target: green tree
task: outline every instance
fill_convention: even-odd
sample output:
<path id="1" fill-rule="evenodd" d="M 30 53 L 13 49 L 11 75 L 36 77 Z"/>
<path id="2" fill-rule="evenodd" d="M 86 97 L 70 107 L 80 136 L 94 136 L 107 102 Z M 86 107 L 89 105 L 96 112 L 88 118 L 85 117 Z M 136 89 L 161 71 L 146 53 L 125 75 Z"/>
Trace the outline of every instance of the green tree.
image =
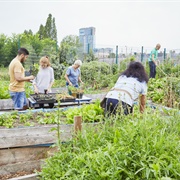
<path id="1" fill-rule="evenodd" d="M 47 19 L 46 24 L 44 28 L 44 32 L 43 29 L 43 27 L 41 26 L 39 27 L 42 29 L 38 30 L 42 33 L 40 34 L 43 34 L 43 39 L 45 38 L 49 38 L 56 41 L 57 39 L 57 31 L 55 21 L 55 17 L 54 19 L 50 13 Z"/>
<path id="2" fill-rule="evenodd" d="M 33 35 L 33 33 L 31 29 L 29 31 L 27 30 L 24 31 L 24 34 L 29 35 Z"/>
<path id="3" fill-rule="evenodd" d="M 108 56 L 108 58 L 115 58 L 115 53 L 110 53 Z"/>
<path id="4" fill-rule="evenodd" d="M 7 37 L 3 34 L 0 34 L 0 58 L 1 66 L 4 66 L 5 64 L 5 57 L 6 55 L 5 50 L 5 46 Z"/>
<path id="5" fill-rule="evenodd" d="M 6 40 L 4 52 L 5 54 L 4 63 L 5 61 L 4 66 L 8 66 L 12 59 L 14 59 L 17 54 L 18 48 L 19 35 L 17 34 L 12 34 L 12 37 L 8 37 Z"/>
<path id="6" fill-rule="evenodd" d="M 73 63 L 76 58 L 77 60 L 78 56 L 78 50 L 81 46 L 81 45 L 79 41 L 79 37 L 75 35 L 68 35 L 70 36 L 66 36 L 62 41 L 60 45 L 60 53 L 59 51 L 60 57 L 59 55 L 60 59 L 60 63 L 68 64 L 69 65 Z"/>
<path id="7" fill-rule="evenodd" d="M 95 56 L 91 48 L 89 54 L 85 54 L 84 56 L 84 60 L 85 62 L 96 61 L 99 59 L 96 57 Z"/>
<path id="8" fill-rule="evenodd" d="M 39 38 L 42 40 L 45 36 L 45 27 L 41 24 L 37 33 L 38 35 L 39 33 Z"/>
<path id="9" fill-rule="evenodd" d="M 55 18 L 53 18 L 52 27 L 52 40 L 57 41 L 57 31 L 55 22 Z"/>

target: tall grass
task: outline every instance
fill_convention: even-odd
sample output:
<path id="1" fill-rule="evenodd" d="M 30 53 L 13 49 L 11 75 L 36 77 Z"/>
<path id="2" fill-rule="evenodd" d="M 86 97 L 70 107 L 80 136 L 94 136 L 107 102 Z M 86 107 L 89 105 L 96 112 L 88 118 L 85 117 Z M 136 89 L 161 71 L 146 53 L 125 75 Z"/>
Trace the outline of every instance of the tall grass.
<path id="1" fill-rule="evenodd" d="M 53 157 L 47 159 L 45 164 L 42 169 L 41 178 L 55 180 L 55 179 L 82 180 L 86 179 L 89 180 L 134 180 L 175 179 L 179 179 L 180 175 L 180 143 L 179 139 L 180 131 L 180 114 L 174 112 L 174 116 L 164 116 L 157 110 L 148 109 L 143 116 L 137 112 L 132 116 L 124 116 L 107 119 L 98 128 L 90 128 L 88 127 L 83 135 L 79 134 L 78 138 L 73 140 L 73 143 L 62 145 L 61 152 L 56 153 Z"/>

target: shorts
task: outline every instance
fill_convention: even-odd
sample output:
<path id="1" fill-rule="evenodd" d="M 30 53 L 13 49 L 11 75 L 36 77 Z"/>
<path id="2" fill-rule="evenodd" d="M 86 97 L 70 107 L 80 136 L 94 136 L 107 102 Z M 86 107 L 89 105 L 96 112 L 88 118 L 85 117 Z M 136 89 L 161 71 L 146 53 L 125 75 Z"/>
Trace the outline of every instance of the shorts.
<path id="1" fill-rule="evenodd" d="M 23 109 L 24 106 L 27 106 L 27 102 L 25 92 L 24 91 L 22 92 L 14 92 L 10 91 L 9 93 L 10 93 L 11 98 L 13 101 L 14 105 L 14 109 L 19 110 L 19 109 Z"/>

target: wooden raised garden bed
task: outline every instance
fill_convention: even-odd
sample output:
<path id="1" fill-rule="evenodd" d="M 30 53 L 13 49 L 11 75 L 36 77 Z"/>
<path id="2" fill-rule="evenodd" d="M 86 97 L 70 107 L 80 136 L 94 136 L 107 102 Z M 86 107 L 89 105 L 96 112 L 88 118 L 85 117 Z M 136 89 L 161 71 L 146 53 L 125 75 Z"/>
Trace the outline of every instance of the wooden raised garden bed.
<path id="1" fill-rule="evenodd" d="M 54 153 L 57 149 L 56 147 L 54 148 L 49 147 L 49 145 L 56 143 L 58 139 L 57 135 L 57 131 L 51 131 L 52 128 L 57 128 L 57 125 L 45 125 L 37 127 L 27 127 L 7 129 L 0 129 L 1 133 L 0 134 L 0 180 L 4 176 L 10 174 L 14 174 L 19 172 L 23 172 L 32 173 L 36 170 L 40 170 L 40 168 L 44 160 L 45 159 Z M 75 131 L 81 130 L 81 126 L 93 126 L 98 124 L 91 123 L 87 123 L 81 124 L 81 117 L 78 116 L 73 119 L 75 119 L 75 123 L 67 125 L 60 125 L 60 133 L 61 131 L 60 138 L 61 142 L 65 142 L 71 140 L 73 135 Z"/>

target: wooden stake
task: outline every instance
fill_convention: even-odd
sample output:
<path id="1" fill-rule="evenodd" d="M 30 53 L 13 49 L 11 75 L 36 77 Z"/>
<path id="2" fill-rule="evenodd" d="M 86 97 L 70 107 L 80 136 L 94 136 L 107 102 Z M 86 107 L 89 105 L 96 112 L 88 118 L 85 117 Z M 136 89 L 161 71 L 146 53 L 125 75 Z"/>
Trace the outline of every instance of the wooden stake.
<path id="1" fill-rule="evenodd" d="M 77 132 L 82 130 L 82 116 L 74 116 L 74 128 L 76 134 Z"/>

